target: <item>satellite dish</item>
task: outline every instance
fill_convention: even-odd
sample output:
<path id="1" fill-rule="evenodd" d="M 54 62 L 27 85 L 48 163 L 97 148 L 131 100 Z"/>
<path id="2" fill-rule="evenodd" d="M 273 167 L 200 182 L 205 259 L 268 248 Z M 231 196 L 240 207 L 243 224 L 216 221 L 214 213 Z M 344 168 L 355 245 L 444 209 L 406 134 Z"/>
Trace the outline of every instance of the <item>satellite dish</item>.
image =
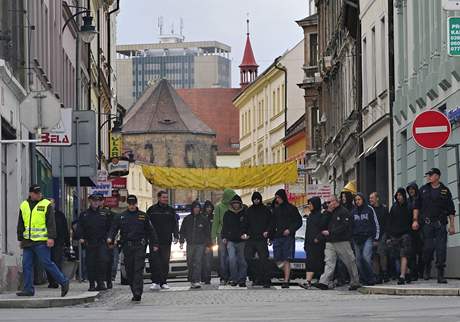
<path id="1" fill-rule="evenodd" d="M 28 94 L 28 96 L 20 103 L 20 122 L 32 133 L 37 133 L 39 127 L 43 130 L 55 128 L 54 127 L 59 123 L 61 118 L 60 107 L 61 106 L 60 101 L 56 98 L 54 94 L 49 91 L 42 91 L 38 92 L 36 91 Z M 40 118 L 39 116 L 39 105 L 41 108 Z M 40 119 L 41 124 L 38 123 Z"/>

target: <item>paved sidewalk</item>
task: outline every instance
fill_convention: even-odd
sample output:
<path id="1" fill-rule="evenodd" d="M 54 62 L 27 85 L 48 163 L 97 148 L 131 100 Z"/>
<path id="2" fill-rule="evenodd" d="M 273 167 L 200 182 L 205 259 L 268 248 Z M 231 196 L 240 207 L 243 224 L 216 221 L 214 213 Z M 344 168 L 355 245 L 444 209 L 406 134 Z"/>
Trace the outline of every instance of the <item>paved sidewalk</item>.
<path id="1" fill-rule="evenodd" d="M 359 289 L 360 292 L 364 294 L 396 295 L 421 296 L 460 296 L 460 280 L 449 279 L 447 284 L 440 284 L 436 283 L 436 280 L 411 282 L 411 284 L 401 285 L 397 285 L 396 282 L 373 286 L 366 286 Z"/>
<path id="2" fill-rule="evenodd" d="M 47 284 L 43 285 L 35 286 L 35 296 L 31 297 L 19 297 L 13 292 L 0 294 L 0 308 L 40 308 L 59 307 L 82 304 L 92 302 L 94 302 L 99 295 L 99 292 L 88 292 L 88 283 L 80 283 L 72 280 L 69 292 L 64 298 L 60 296 L 61 288 L 53 289 L 47 288 Z"/>

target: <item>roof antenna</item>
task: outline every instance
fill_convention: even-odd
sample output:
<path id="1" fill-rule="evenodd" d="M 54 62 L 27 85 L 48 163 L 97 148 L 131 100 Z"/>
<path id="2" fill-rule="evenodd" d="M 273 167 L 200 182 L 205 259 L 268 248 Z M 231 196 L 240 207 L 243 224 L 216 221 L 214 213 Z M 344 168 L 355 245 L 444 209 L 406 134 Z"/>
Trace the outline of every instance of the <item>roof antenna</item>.
<path id="1" fill-rule="evenodd" d="M 180 35 L 183 36 L 184 25 L 184 21 L 182 17 L 180 19 Z"/>
<path id="2" fill-rule="evenodd" d="M 250 33 L 249 24 L 250 23 L 249 16 L 250 15 L 248 11 L 247 16 L 247 21 L 246 19 L 247 25 L 247 35 L 249 36 Z"/>
<path id="3" fill-rule="evenodd" d="M 160 36 L 164 35 L 163 34 L 163 31 L 164 21 L 162 16 L 158 17 L 158 27 L 160 32 Z"/>

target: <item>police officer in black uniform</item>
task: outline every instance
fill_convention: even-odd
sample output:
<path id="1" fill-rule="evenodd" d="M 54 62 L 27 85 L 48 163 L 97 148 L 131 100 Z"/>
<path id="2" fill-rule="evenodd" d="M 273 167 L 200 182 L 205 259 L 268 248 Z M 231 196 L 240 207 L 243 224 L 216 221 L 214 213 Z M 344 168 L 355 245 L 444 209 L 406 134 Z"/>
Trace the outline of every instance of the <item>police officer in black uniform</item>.
<path id="1" fill-rule="evenodd" d="M 425 266 L 424 279 L 426 280 L 430 279 L 431 267 L 434 252 L 436 252 L 437 282 L 443 284 L 448 283 L 444 276 L 444 271 L 446 264 L 447 242 L 447 232 L 451 235 L 455 233 L 454 219 L 455 213 L 455 209 L 450 190 L 440 181 L 441 171 L 437 168 L 432 168 L 426 174 L 428 183 L 420 188 L 420 197 L 414 208 L 412 229 L 416 230 L 420 229 L 420 223 L 424 242 L 423 251 L 423 261 Z M 449 217 L 449 223 L 448 232 L 446 229 L 447 222 Z"/>
<path id="2" fill-rule="evenodd" d="M 86 251 L 86 262 L 89 284 L 89 291 L 102 291 L 107 289 L 105 284 L 107 267 L 109 263 L 109 254 L 107 245 L 105 241 L 111 226 L 112 216 L 107 211 L 102 208 L 103 196 L 99 194 L 93 194 L 89 197 L 90 203 L 90 207 L 80 215 L 78 227 L 81 244 L 85 245 Z"/>
<path id="3" fill-rule="evenodd" d="M 146 246 L 149 242 L 153 251 L 158 251 L 158 237 L 155 230 L 146 214 L 137 208 L 137 198 L 134 194 L 127 197 L 128 209 L 120 215 L 115 217 L 107 239 L 107 244 L 112 245 L 115 238 L 120 230 L 121 243 L 128 281 L 133 295 L 132 301 L 139 302 L 141 299 L 143 291 L 143 273 L 145 265 Z"/>

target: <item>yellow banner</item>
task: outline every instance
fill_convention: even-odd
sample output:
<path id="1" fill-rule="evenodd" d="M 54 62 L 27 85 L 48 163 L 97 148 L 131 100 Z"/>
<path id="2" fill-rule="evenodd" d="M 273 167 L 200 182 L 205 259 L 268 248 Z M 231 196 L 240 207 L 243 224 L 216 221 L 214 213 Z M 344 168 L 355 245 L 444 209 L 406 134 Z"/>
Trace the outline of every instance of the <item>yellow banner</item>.
<path id="1" fill-rule="evenodd" d="M 110 134 L 110 158 L 116 157 L 120 157 L 122 154 L 122 139 L 121 132 L 117 131 L 112 131 Z"/>
<path id="2" fill-rule="evenodd" d="M 142 166 L 144 177 L 153 185 L 164 188 L 183 189 L 212 190 L 221 190 L 227 188 L 239 189 L 246 188 L 252 188 L 270 186 L 283 183 L 295 183 L 298 177 L 297 166 L 295 160 L 294 162 L 236 168 L 174 168 L 151 166 L 146 165 Z"/>

